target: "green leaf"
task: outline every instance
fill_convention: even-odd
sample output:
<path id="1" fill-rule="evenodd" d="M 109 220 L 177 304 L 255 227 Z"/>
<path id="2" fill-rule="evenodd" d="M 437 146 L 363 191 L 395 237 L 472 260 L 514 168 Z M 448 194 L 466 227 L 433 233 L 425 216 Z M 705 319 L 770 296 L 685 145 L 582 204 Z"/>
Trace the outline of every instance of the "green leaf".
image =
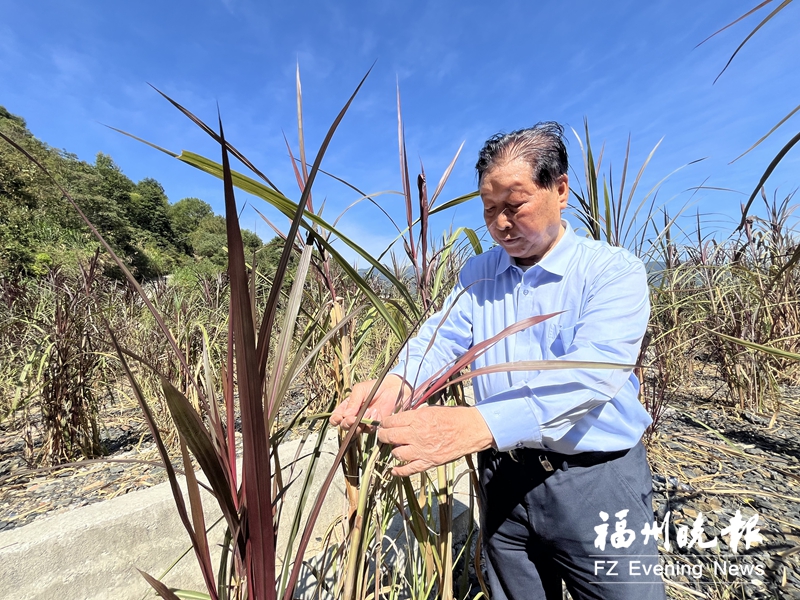
<path id="1" fill-rule="evenodd" d="M 482 254 L 483 250 L 481 242 L 476 233 L 473 229 L 464 227 L 462 228 L 464 233 L 467 237 L 473 249 L 473 252 L 477 255 Z"/>
<path id="2" fill-rule="evenodd" d="M 479 192 L 476 190 L 476 191 L 463 195 L 446 202 L 443 204 L 435 208 L 433 208 L 429 211 L 429 215 L 433 215 L 438 213 L 443 212 L 479 196 Z"/>
<path id="3" fill-rule="evenodd" d="M 303 214 L 303 226 L 308 232 L 313 230 L 306 220 L 328 231 L 339 240 L 353 250 L 391 283 L 411 306 L 415 305 L 415 301 L 405 285 L 400 282 L 389 269 L 367 251 L 322 218 L 305 210 Z M 266 201 L 288 217 L 293 218 L 298 205 L 286 197 L 256 181 L 235 171 L 231 171 L 234 186 Z M 221 177 L 221 168 L 219 164 L 204 157 L 188 151 L 183 151 L 178 158 L 183 162 L 217 177 Z M 337 251 L 331 251 L 331 254 L 343 268 L 351 267 L 348 262 Z M 460 203 L 454 200 L 436 210 L 443 210 L 445 206 Z M 462 197 L 468 199 L 477 195 L 477 191 L 474 195 Z M 325 243 L 326 248 L 331 248 L 330 244 Z"/>
<path id="4" fill-rule="evenodd" d="M 210 600 L 211 597 L 207 594 L 201 592 L 188 590 L 174 589 L 174 593 L 182 600 Z"/>

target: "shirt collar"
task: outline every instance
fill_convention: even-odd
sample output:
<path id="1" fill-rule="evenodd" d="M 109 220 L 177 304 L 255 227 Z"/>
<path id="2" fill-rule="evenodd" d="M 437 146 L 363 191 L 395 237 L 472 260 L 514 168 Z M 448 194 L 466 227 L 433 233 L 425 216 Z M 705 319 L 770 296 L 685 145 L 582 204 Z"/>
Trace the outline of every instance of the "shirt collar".
<path id="1" fill-rule="evenodd" d="M 536 266 L 556 275 L 563 276 L 566 272 L 574 248 L 576 243 L 576 235 L 568 222 L 562 219 L 561 222 L 565 229 L 564 234 L 554 247 Z M 515 261 L 508 253 L 501 249 L 501 256 L 497 268 L 497 275 L 499 275 L 511 267 L 516 265 Z"/>

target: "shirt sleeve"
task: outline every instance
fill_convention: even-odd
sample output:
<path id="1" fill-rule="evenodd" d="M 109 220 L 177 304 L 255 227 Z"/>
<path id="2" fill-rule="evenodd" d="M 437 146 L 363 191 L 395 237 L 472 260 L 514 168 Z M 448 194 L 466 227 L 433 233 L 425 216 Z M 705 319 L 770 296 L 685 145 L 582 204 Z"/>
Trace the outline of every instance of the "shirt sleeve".
<path id="1" fill-rule="evenodd" d="M 445 300 L 443 308 L 424 322 L 416 336 L 409 341 L 400 353 L 398 365 L 390 371 L 404 379 L 415 389 L 429 378 L 451 365 L 472 346 L 473 338 L 471 319 L 471 299 L 459 278 L 454 288 Z"/>
<path id="2" fill-rule="evenodd" d="M 494 437 L 497 449 L 503 451 L 519 447 L 548 447 L 548 443 L 560 439 L 581 419 L 596 407 L 613 399 L 632 376 L 630 369 L 561 369 L 557 370 L 532 372 L 530 377 L 510 388 L 483 399 L 478 408 Z M 601 271 L 589 287 L 582 311 L 573 329 L 561 333 L 565 353 L 559 360 L 603 362 L 622 364 L 636 364 L 650 311 L 646 271 L 640 260 L 631 259 L 617 261 Z"/>

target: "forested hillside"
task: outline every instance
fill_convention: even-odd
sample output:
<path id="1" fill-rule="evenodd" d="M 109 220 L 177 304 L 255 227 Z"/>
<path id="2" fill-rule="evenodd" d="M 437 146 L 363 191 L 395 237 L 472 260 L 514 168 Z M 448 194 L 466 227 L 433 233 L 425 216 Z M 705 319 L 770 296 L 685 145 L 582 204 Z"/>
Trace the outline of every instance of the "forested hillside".
<path id="1" fill-rule="evenodd" d="M 135 277 L 146 279 L 177 272 L 210 274 L 224 270 L 226 261 L 225 222 L 223 217 L 214 214 L 209 204 L 198 198 L 184 198 L 171 205 L 159 181 L 149 177 L 134 183 L 108 155 L 98 153 L 93 164 L 87 163 L 68 151 L 55 149 L 38 139 L 28 130 L 25 120 L 0 106 L 0 130 L 30 152 L 56 176 L 107 240 L 131 267 Z M 13 280 L 44 275 L 56 268 L 70 272 L 96 252 L 99 245 L 54 184 L 24 156 L 5 142 L 0 142 L 0 277 Z M 244 243 L 251 253 L 263 245 L 257 235 L 249 231 L 243 231 Z M 116 267 L 100 258 L 107 276 L 117 276 Z"/>

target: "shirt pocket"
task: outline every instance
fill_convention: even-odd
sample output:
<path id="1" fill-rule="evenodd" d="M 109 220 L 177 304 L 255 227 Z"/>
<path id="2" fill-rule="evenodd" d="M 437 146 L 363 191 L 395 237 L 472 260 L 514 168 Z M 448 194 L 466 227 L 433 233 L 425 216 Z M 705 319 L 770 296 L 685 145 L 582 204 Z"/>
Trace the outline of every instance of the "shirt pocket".
<path id="1" fill-rule="evenodd" d="M 554 324 L 552 329 L 552 341 L 549 348 L 552 355 L 557 358 L 565 355 L 567 351 L 574 341 L 575 331 L 575 325 L 567 326 L 559 326 L 558 324 Z"/>

